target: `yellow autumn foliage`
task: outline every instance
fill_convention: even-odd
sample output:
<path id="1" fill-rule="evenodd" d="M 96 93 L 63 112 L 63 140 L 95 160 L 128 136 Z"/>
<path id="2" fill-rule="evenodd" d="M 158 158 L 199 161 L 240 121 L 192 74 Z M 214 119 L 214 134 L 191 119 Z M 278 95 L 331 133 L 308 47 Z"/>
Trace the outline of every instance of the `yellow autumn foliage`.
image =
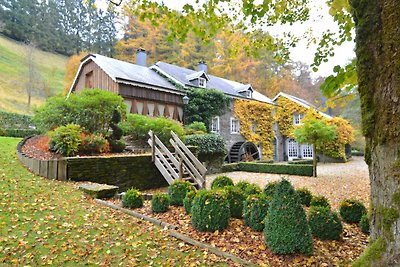
<path id="1" fill-rule="evenodd" d="M 260 102 L 256 101 L 240 100 L 236 100 L 234 104 L 234 111 L 236 118 L 238 118 L 240 122 L 240 133 L 244 136 L 246 140 L 255 144 L 262 146 L 262 154 L 264 158 L 272 159 L 273 155 L 273 147 L 272 142 L 274 138 L 273 124 L 274 122 L 272 114 L 272 111 L 274 107 L 273 105 Z M 254 125 L 256 126 L 254 131 Z"/>

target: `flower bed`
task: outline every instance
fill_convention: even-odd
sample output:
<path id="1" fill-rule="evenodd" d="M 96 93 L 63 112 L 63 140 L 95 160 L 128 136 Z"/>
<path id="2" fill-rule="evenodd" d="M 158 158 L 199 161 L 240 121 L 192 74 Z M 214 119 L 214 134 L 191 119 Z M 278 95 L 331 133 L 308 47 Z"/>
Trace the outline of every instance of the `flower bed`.
<path id="1" fill-rule="evenodd" d="M 263 233 L 254 231 L 249 227 L 245 225 L 243 220 L 231 218 L 227 229 L 221 231 L 209 232 L 201 232 L 194 229 L 191 223 L 191 216 L 186 214 L 183 207 L 170 206 L 168 211 L 164 213 L 153 213 L 151 210 L 151 205 L 150 201 L 145 201 L 143 207 L 138 209 L 134 209 L 134 211 L 170 224 L 177 226 L 177 231 L 201 242 L 208 243 L 220 249 L 257 264 L 267 264 L 271 266 L 330 266 L 349 265 L 358 257 L 359 257 L 367 245 L 368 236 L 362 233 L 359 227 L 354 224 L 343 223 L 344 228 L 341 240 L 337 241 L 324 241 L 314 238 L 314 253 L 312 256 L 296 255 L 278 255 L 274 254 L 265 246 Z M 119 200 L 114 200 L 114 204 L 122 205 Z"/>

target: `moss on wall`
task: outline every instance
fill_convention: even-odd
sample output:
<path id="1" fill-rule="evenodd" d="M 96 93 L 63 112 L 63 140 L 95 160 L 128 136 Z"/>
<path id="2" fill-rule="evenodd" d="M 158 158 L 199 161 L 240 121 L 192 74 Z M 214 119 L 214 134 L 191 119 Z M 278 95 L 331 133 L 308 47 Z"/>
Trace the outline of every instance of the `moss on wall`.
<path id="1" fill-rule="evenodd" d="M 119 186 L 119 191 L 124 191 L 132 187 L 142 190 L 147 189 L 168 186 L 165 180 L 151 161 L 151 155 L 138 155 L 136 156 L 114 157 L 100 157 L 78 158 L 68 158 L 67 162 L 68 170 L 68 179 L 75 181 L 89 181 L 93 182 Z"/>

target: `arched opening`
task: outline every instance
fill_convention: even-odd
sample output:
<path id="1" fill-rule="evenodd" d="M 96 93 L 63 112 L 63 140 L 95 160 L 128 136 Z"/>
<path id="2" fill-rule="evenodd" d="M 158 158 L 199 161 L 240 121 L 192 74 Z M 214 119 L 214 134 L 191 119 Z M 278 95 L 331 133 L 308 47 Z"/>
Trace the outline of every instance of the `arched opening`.
<path id="1" fill-rule="evenodd" d="M 228 160 L 230 163 L 244 161 L 249 161 L 260 160 L 260 153 L 256 145 L 250 142 L 236 142 L 231 148 L 229 153 Z"/>

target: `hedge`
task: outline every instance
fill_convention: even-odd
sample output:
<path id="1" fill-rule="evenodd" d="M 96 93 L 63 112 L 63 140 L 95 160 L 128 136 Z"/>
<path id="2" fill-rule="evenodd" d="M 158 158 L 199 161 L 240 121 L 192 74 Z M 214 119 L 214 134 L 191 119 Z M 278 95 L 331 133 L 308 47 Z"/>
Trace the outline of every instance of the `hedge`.
<path id="1" fill-rule="evenodd" d="M 229 164 L 224 164 L 222 167 L 221 171 L 224 172 L 230 172 L 239 171 L 239 163 L 227 163 Z"/>
<path id="2" fill-rule="evenodd" d="M 24 138 L 30 136 L 42 134 L 40 133 L 42 132 L 36 129 L 4 129 L 4 136 L 11 137 L 15 137 Z"/>
<path id="3" fill-rule="evenodd" d="M 4 128 L 15 129 L 26 129 L 34 125 L 32 121 L 32 120 L 31 116 L 14 113 L 4 112 L 5 111 L 0 111 L 0 127 Z"/>
<path id="4" fill-rule="evenodd" d="M 313 166 L 311 165 L 303 165 L 297 164 L 293 165 L 285 164 L 278 164 L 256 163 L 246 162 L 242 162 L 240 163 L 239 164 L 239 170 L 241 171 L 254 172 L 266 173 L 285 174 L 293 175 L 308 176 L 313 176 Z"/>
<path id="5" fill-rule="evenodd" d="M 313 164 L 313 160 L 311 159 L 305 159 L 307 160 L 302 159 L 300 160 L 289 161 L 288 164 L 301 165 L 311 165 Z"/>

